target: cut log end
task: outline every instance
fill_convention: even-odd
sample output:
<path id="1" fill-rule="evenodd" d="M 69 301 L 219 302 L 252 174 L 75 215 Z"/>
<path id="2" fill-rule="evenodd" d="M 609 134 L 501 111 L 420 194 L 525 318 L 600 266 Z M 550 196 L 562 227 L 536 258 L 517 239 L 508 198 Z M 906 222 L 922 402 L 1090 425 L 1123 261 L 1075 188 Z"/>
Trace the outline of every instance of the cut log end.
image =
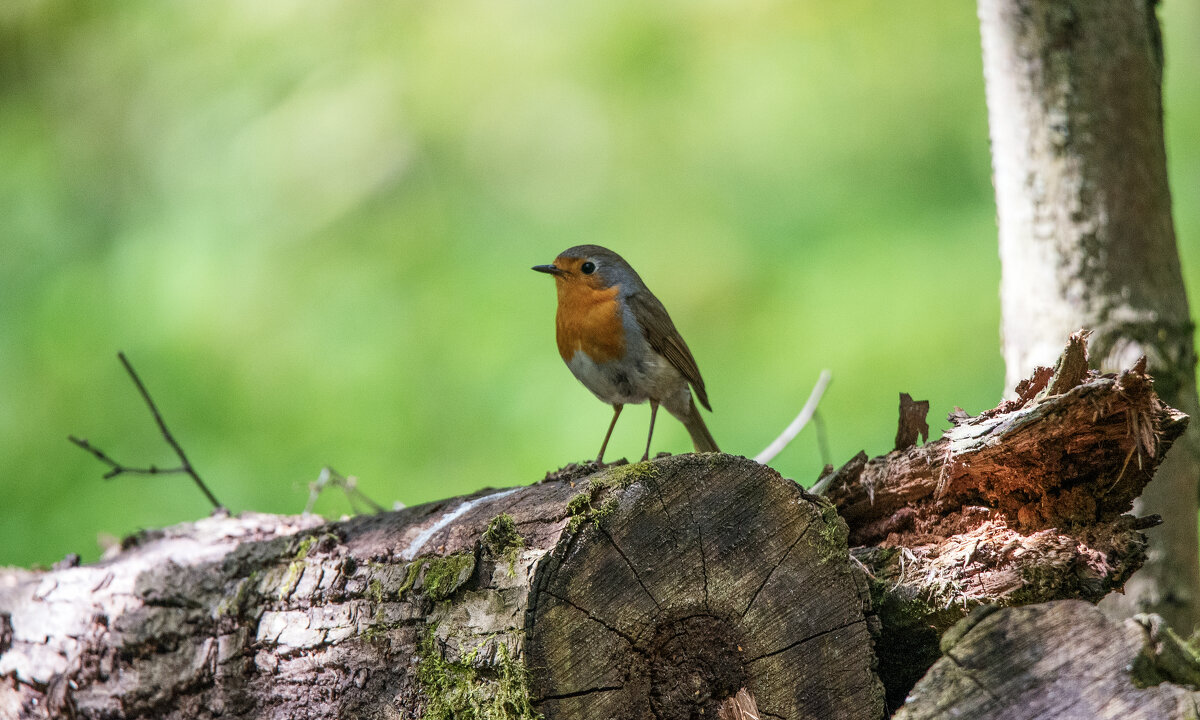
<path id="1" fill-rule="evenodd" d="M 865 589 L 844 551 L 845 527 L 832 508 L 762 465 L 725 457 L 715 463 L 698 456 L 680 456 L 651 463 L 652 472 L 619 493 L 615 509 L 604 518 L 581 526 L 577 535 L 565 537 L 539 572 L 547 581 L 536 589 L 527 626 L 529 662 L 540 709 L 550 718 L 675 718 L 716 717 L 728 700 L 746 687 L 763 717 L 879 717 L 882 713 L 882 689 L 873 677 Z M 593 499 L 603 507 L 608 497 Z"/>

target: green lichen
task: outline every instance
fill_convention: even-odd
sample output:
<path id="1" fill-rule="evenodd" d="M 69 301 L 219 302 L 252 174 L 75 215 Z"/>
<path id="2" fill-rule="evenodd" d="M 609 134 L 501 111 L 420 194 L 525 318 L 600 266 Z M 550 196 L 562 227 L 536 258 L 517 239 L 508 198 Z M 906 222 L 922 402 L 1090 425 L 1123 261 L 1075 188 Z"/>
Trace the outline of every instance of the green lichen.
<path id="1" fill-rule="evenodd" d="M 384 596 L 382 584 L 377 578 L 372 578 L 369 583 L 367 590 L 367 597 L 377 604 L 383 602 Z"/>
<path id="2" fill-rule="evenodd" d="M 299 562 L 305 560 L 311 550 L 317 544 L 317 538 L 312 535 L 308 535 L 301 539 L 296 553 L 292 562 Z"/>
<path id="3" fill-rule="evenodd" d="M 299 541 L 295 554 L 286 571 L 277 591 L 277 597 L 281 600 L 286 599 L 295 588 L 303 572 L 305 565 L 305 561 L 311 550 L 317 543 L 317 538 L 312 535 L 307 535 Z"/>
<path id="4" fill-rule="evenodd" d="M 592 521 L 595 527 L 599 528 L 602 521 L 614 514 L 619 506 L 619 500 L 614 496 L 609 496 L 592 515 Z"/>
<path id="5" fill-rule="evenodd" d="M 426 596 L 435 601 L 445 600 L 450 596 L 469 579 L 475 567 L 475 555 L 470 552 L 462 552 L 443 557 L 428 558 L 423 583 L 423 591 Z"/>
<path id="6" fill-rule="evenodd" d="M 231 593 L 222 598 L 216 609 L 217 617 L 239 617 L 247 607 L 252 596 L 259 579 L 259 572 L 255 571 L 239 581 Z"/>
<path id="7" fill-rule="evenodd" d="M 1153 617 L 1139 616 L 1136 620 L 1146 632 L 1141 650 L 1132 663 L 1130 669 L 1131 680 L 1136 688 L 1148 688 L 1167 682 L 1194 690 L 1200 689 L 1200 653 L 1191 641 L 1185 641 L 1172 630 Z"/>
<path id="8" fill-rule="evenodd" d="M 385 612 L 383 606 L 378 606 L 376 609 L 371 621 L 361 635 L 362 638 L 368 642 L 375 642 L 382 639 L 388 630 L 394 629 L 395 625 L 390 625 L 385 622 Z"/>
<path id="9" fill-rule="evenodd" d="M 277 593 L 278 599 L 282 600 L 287 598 L 295 588 L 303 572 L 305 565 L 304 560 L 295 560 L 290 563 L 278 588 Z"/>
<path id="10" fill-rule="evenodd" d="M 406 572 L 405 581 L 397 591 L 397 595 L 401 596 L 412 589 L 419 574 L 421 568 L 424 564 L 424 560 L 416 560 L 409 563 L 406 567 Z"/>
<path id="11" fill-rule="evenodd" d="M 539 720 L 542 716 L 533 709 L 530 699 L 528 672 L 523 664 L 510 656 L 507 646 L 500 642 L 494 668 L 476 668 L 474 663 L 483 642 L 459 661 L 447 661 L 438 650 L 435 634 L 436 627 L 432 627 L 418 647 L 418 678 L 428 700 L 421 720 Z"/>
<path id="12" fill-rule="evenodd" d="M 844 557 L 848 551 L 848 527 L 837 511 L 836 507 L 826 499 L 820 498 L 820 517 L 821 527 L 819 532 L 820 540 L 821 562 L 825 563 L 837 558 Z"/>
<path id="13" fill-rule="evenodd" d="M 1047 601 L 1068 589 L 1073 582 L 1073 578 L 1068 577 L 1066 573 L 1049 566 L 1044 567 L 1033 564 L 1020 567 L 1021 586 L 1011 593 L 1011 604 L 1020 605 Z"/>
<path id="14" fill-rule="evenodd" d="M 515 577 L 516 563 L 525 544 L 525 539 L 516 529 L 516 525 L 511 515 L 502 513 L 491 520 L 482 537 L 482 544 L 485 551 L 491 558 L 498 561 L 502 560 L 506 562 L 509 577 Z"/>
<path id="15" fill-rule="evenodd" d="M 605 472 L 592 478 L 588 485 L 594 494 L 603 489 L 626 489 L 636 482 L 648 480 L 657 477 L 660 471 L 659 466 L 651 461 L 647 461 L 612 468 Z"/>
<path id="16" fill-rule="evenodd" d="M 568 526 L 571 532 L 578 532 L 585 522 L 590 520 L 597 528 L 607 518 L 614 514 L 619 506 L 619 498 L 615 491 L 623 490 L 638 482 L 643 482 L 653 479 L 661 472 L 657 464 L 648 461 L 639 463 L 611 468 L 591 479 L 588 483 L 585 490 L 573 496 L 568 502 L 566 509 L 570 519 Z M 602 502 L 598 502 L 601 497 L 605 497 Z"/>
<path id="17" fill-rule="evenodd" d="M 577 532 L 582 525 L 587 519 L 591 509 L 591 492 L 580 492 L 570 499 L 566 507 L 567 513 L 570 518 L 569 527 L 572 532 Z"/>
<path id="18" fill-rule="evenodd" d="M 584 514 L 591 508 L 591 494 L 588 492 L 580 492 L 574 496 L 568 501 L 567 508 L 568 514 L 573 516 Z"/>

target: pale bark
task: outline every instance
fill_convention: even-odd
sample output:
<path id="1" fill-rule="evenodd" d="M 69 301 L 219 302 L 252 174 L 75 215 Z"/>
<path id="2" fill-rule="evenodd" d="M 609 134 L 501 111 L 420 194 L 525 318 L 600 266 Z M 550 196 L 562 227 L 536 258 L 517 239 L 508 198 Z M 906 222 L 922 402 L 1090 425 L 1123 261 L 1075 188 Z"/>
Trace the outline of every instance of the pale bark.
<path id="1" fill-rule="evenodd" d="M 1120 371 L 1145 355 L 1165 402 L 1193 416 L 1200 410 L 1196 391 L 1193 331 L 1176 248 L 1166 170 L 1161 101 L 1162 51 L 1154 0 L 979 0 L 1002 267 L 1003 351 L 1009 392 L 1038 365 L 1050 365 L 1067 335 L 1080 328 L 1092 329 L 1093 356 L 1102 371 Z M 1177 445 L 1140 502 L 1138 512 L 1161 514 L 1165 524 L 1153 532 L 1149 563 L 1128 585 L 1125 598 L 1111 605 L 1117 614 L 1153 610 L 1186 633 L 1197 623 L 1200 589 L 1197 531 L 1197 480 L 1200 476 L 1200 428 L 1193 428 Z"/>

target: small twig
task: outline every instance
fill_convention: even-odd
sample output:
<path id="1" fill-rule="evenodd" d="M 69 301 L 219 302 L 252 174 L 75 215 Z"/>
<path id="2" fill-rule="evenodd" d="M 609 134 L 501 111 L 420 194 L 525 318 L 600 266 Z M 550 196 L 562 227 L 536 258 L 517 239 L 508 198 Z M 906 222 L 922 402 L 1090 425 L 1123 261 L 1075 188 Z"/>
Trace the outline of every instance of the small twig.
<path id="1" fill-rule="evenodd" d="M 812 420 L 814 425 L 822 466 L 832 466 L 831 454 L 828 443 L 828 438 L 823 417 L 818 409 L 814 411 Z"/>
<path id="2" fill-rule="evenodd" d="M 317 480 L 309 484 L 310 496 L 303 513 L 307 515 L 311 513 L 320 494 L 326 487 L 331 485 L 342 489 L 355 514 L 361 514 L 355 503 L 356 498 L 367 504 L 375 514 L 383 513 L 387 510 L 357 488 L 357 478 L 354 476 L 344 477 L 330 466 L 324 466 L 321 471 Z"/>
<path id="3" fill-rule="evenodd" d="M 792 423 L 765 449 L 753 459 L 760 464 L 766 464 L 776 457 L 798 434 L 812 418 L 816 411 L 820 400 L 831 379 L 831 372 L 823 369 L 806 403 Z"/>
<path id="4" fill-rule="evenodd" d="M 176 474 L 185 473 L 186 469 L 182 466 L 173 468 L 160 468 L 154 465 L 143 468 L 128 467 L 112 459 L 99 449 L 93 446 L 86 440 L 71 435 L 67 437 L 70 442 L 83 449 L 111 468 L 109 472 L 105 473 L 102 477 L 106 480 L 121 474 L 139 474 L 144 475 L 167 474 Z"/>
<path id="5" fill-rule="evenodd" d="M 122 474 L 156 475 L 161 474 L 185 474 L 190 476 L 216 510 L 225 509 L 206 486 L 188 459 L 182 448 L 171 433 L 142 381 L 135 371 L 123 352 L 119 352 L 118 357 L 150 410 L 161 433 L 180 461 L 181 466 L 173 468 L 159 468 L 154 465 L 140 468 L 126 466 L 113 459 L 101 450 L 92 445 L 85 439 L 69 436 L 68 440 L 91 454 L 111 469 L 102 477 L 107 480 Z"/>

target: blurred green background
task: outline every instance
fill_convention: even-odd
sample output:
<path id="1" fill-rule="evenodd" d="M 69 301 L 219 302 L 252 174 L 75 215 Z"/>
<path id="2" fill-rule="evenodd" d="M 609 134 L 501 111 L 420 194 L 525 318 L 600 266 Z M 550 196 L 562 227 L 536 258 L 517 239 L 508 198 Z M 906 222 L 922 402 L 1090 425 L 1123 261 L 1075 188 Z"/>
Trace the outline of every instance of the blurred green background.
<path id="1" fill-rule="evenodd" d="M 572 379 L 554 349 L 554 283 L 528 269 L 576 243 L 600 243 L 625 255 L 664 302 L 698 358 L 716 412 L 707 419 L 723 450 L 754 455 L 792 419 L 825 366 L 835 378 L 822 406 L 834 462 L 891 449 L 899 390 L 931 400 L 935 435 L 955 404 L 975 413 L 998 401 L 1004 376 L 998 349 L 998 261 L 978 32 L 973 2 L 786 2 L 782 0 L 348 3 L 4 0 L 0 16 L 0 564 L 49 564 L 70 551 L 95 559 L 98 538 L 203 516 L 209 506 L 188 480 L 178 477 L 99 479 L 105 468 L 65 439 L 80 434 L 129 464 L 174 462 L 114 353 L 126 350 L 202 475 L 231 509 L 296 513 L 324 463 L 360 478 L 361 489 L 383 504 L 422 502 L 491 487 L 527 483 L 566 463 L 594 456 L 612 412 Z M 1180 251 L 1193 294 L 1200 278 L 1200 2 L 1166 0 L 1161 11 L 1167 52 L 1166 117 Z M 822 464 L 808 429 L 774 464 L 808 484 Z M 640 455 L 649 409 L 626 410 L 609 457 Z M 664 415 L 654 450 L 690 450 L 683 427 Z M 330 493 L 317 508 L 330 517 L 348 511 L 344 498 Z"/>

